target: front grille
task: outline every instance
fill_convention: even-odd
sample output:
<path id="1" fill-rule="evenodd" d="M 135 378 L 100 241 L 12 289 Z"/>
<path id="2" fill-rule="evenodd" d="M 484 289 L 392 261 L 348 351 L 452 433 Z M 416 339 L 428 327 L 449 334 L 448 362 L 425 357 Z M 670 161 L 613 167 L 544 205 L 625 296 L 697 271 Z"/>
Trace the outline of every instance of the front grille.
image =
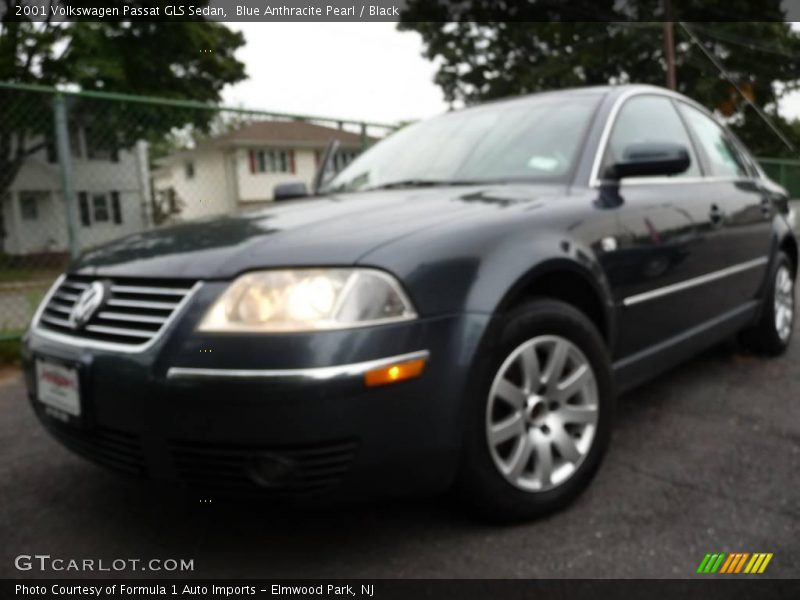
<path id="1" fill-rule="evenodd" d="M 195 282 L 134 279 L 106 279 L 110 284 L 110 295 L 101 308 L 82 327 L 75 329 L 69 321 L 70 314 L 80 294 L 96 279 L 90 277 L 70 276 L 65 278 L 50 298 L 40 316 L 38 326 L 44 329 L 84 339 L 128 345 L 145 345 L 157 336 L 181 303 L 191 291 Z"/>
<path id="2" fill-rule="evenodd" d="M 192 488 L 226 494 L 252 494 L 282 496 L 314 493 L 339 483 L 355 457 L 357 446 L 356 441 L 344 441 L 308 446 L 272 447 L 221 444 L 215 445 L 193 442 L 171 440 L 169 444 L 172 456 L 182 480 Z"/>
<path id="3" fill-rule="evenodd" d="M 135 435 L 111 429 L 101 428 L 90 430 L 85 430 L 63 425 L 54 420 L 48 420 L 45 424 L 54 437 L 72 451 L 98 463 L 113 469 L 140 476 L 145 471 L 144 460 L 139 438 Z"/>

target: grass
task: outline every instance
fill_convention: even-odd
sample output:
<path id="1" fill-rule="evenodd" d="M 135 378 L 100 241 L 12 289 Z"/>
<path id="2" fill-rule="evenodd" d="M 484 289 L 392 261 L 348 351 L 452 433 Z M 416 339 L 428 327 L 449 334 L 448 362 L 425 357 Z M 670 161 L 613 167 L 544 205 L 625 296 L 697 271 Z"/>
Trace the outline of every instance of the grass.
<path id="1" fill-rule="evenodd" d="M 69 258 L 63 253 L 50 253 L 31 255 L 10 255 L 0 250 L 0 284 L 7 283 L 24 283 L 32 281 L 46 280 L 53 281 L 64 271 Z"/>
<path id="2" fill-rule="evenodd" d="M 23 332 L 0 332 L 0 367 L 5 366 L 19 366 L 21 361 L 21 341 L 19 338 Z M 17 335 L 12 339 L 10 335 Z M 4 339 L 8 337 L 10 339 Z"/>
<path id="3" fill-rule="evenodd" d="M 47 288 L 41 288 L 43 289 L 31 290 L 26 293 L 26 299 L 30 307 L 31 315 L 33 314 L 45 295 Z"/>
<path id="4" fill-rule="evenodd" d="M 49 268 L 45 269 L 17 268 L 3 268 L 0 272 L 0 283 L 22 283 L 41 280 L 53 281 L 61 274 L 62 270 Z"/>
<path id="5" fill-rule="evenodd" d="M 21 359 L 21 338 L 24 332 L 24 329 L 7 329 L 0 327 L 0 367 L 7 366 L 19 366 Z M 32 316 L 44 296 L 47 289 L 30 290 L 25 295 L 30 311 Z"/>

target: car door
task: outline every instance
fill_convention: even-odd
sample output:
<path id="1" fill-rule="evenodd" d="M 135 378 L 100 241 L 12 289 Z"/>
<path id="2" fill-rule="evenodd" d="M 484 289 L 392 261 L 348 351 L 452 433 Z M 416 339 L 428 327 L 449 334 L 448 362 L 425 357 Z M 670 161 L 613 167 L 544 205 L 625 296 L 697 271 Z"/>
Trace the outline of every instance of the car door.
<path id="1" fill-rule="evenodd" d="M 723 222 L 708 191 L 710 185 L 694 143 L 673 99 L 662 94 L 641 94 L 627 99 L 618 111 L 603 155 L 601 173 L 621 157 L 626 146 L 642 142 L 677 143 L 687 147 L 691 162 L 686 172 L 671 177 L 644 177 L 624 179 L 619 183 L 617 214 L 617 235 L 612 251 L 604 253 L 603 262 L 619 313 L 618 339 L 615 345 L 615 358 L 620 359 L 645 351 L 712 319 L 727 302 L 716 286 L 697 284 L 701 278 L 728 267 Z"/>
<path id="2" fill-rule="evenodd" d="M 721 311 L 730 310 L 755 298 L 765 277 L 772 240 L 772 222 L 774 209 L 770 192 L 761 182 L 757 170 L 745 152 L 728 132 L 708 115 L 694 106 L 681 101 L 679 107 L 698 146 L 698 150 L 709 174 L 705 187 L 707 199 L 717 208 L 721 222 L 720 234 L 723 242 L 718 247 L 726 263 L 728 275 L 716 282 L 714 286 L 723 299 L 718 305 Z"/>

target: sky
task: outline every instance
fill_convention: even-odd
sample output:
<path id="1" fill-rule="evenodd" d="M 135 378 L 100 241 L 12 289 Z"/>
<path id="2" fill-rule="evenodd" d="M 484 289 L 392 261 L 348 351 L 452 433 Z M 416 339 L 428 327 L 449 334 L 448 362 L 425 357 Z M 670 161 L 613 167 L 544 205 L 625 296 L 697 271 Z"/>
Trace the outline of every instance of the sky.
<path id="1" fill-rule="evenodd" d="M 236 54 L 246 65 L 250 79 L 224 90 L 223 97 L 226 104 L 268 110 L 393 124 L 400 121 L 422 119 L 448 110 L 440 89 L 434 82 L 435 64 L 422 56 L 423 47 L 421 36 L 415 32 L 398 32 L 395 23 L 266 23 L 255 23 L 229 23 L 230 28 L 243 31 L 247 44 Z M 780 111 L 789 118 L 800 118 L 800 91 L 783 100 Z"/>
<path id="2" fill-rule="evenodd" d="M 250 79 L 224 90 L 223 97 L 225 103 L 252 108 L 392 124 L 405 120 L 415 120 L 445 112 L 448 108 L 439 87 L 434 84 L 435 64 L 421 56 L 423 47 L 420 35 L 415 32 L 398 32 L 394 23 L 265 23 L 229 23 L 230 28 L 243 31 L 247 44 L 236 55 L 245 64 Z"/>

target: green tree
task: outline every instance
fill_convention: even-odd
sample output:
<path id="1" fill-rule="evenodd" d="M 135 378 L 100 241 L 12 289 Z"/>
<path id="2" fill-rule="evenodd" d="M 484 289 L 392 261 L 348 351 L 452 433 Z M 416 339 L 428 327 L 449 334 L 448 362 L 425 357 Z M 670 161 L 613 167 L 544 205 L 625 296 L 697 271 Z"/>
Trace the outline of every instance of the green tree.
<path id="1" fill-rule="evenodd" d="M 219 23 L 201 20 L 149 22 L 113 21 L 64 23 L 21 20 L 15 16 L 15 7 L 21 0 L 0 0 L 0 81 L 49 85 L 71 85 L 83 90 L 118 92 L 206 102 L 219 102 L 222 88 L 246 78 L 244 66 L 234 55 L 244 43 L 243 35 Z M 202 130 L 208 127 L 215 115 L 213 111 L 183 109 L 131 103 L 70 98 L 71 127 L 89 127 L 101 145 L 118 148 L 130 146 L 137 139 L 158 140 L 174 128 L 189 126 Z M 53 124 L 51 98 L 44 94 L 0 90 L 0 195 L 13 181 L 21 165 L 28 156 L 52 141 Z M 138 0 L 106 0 L 104 6 L 153 6 L 152 2 Z M 169 2 L 158 1 L 163 8 Z"/>
<path id="2" fill-rule="evenodd" d="M 424 55 L 439 64 L 435 79 L 449 102 L 473 103 L 491 99 L 565 87 L 634 82 L 665 85 L 666 63 L 661 22 L 664 16 L 662 0 L 573 2 L 562 5 L 552 2 L 533 2 L 501 5 L 492 0 L 409 0 L 398 28 L 420 32 L 425 46 Z M 797 88 L 800 75 L 800 34 L 784 23 L 780 0 L 751 3 L 744 0 L 673 0 L 673 20 L 685 20 L 704 48 L 720 62 L 739 87 L 746 90 L 779 128 L 800 148 L 800 138 L 778 113 L 778 102 L 783 95 Z M 792 153 L 737 93 L 677 22 L 675 28 L 678 91 L 725 115 L 732 127 L 757 154 L 791 157 Z M 734 14 L 739 22 L 714 22 Z M 603 19 L 590 22 L 573 21 L 582 18 Z"/>

